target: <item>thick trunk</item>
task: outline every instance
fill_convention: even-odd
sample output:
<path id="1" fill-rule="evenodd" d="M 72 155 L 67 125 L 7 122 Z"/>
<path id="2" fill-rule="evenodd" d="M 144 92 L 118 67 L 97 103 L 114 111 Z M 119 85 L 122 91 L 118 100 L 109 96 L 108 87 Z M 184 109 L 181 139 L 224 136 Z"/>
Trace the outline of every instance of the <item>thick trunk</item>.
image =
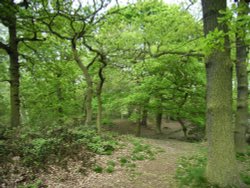
<path id="1" fill-rule="evenodd" d="M 160 112 L 157 112 L 156 117 L 156 130 L 157 134 L 161 134 L 162 132 L 161 128 L 162 122 L 162 111 L 158 111 Z"/>
<path id="2" fill-rule="evenodd" d="M 228 37 L 225 37 L 225 45 L 223 50 L 213 48 L 211 54 L 207 57 L 206 62 L 207 84 L 207 93 L 206 99 L 207 104 L 206 125 L 208 129 L 207 135 L 208 139 L 208 158 L 206 172 L 207 179 L 210 183 L 218 185 L 222 187 L 233 186 L 239 185 L 239 174 L 237 169 L 234 146 L 233 128 L 232 119 L 232 65 L 230 57 Z M 219 24 L 217 19 L 221 16 L 218 11 L 226 9 L 226 0 L 202 0 L 204 28 L 205 35 L 217 28 L 225 32 L 227 29 L 224 24 Z"/>
<path id="3" fill-rule="evenodd" d="M 18 58 L 18 45 L 16 35 L 16 20 L 14 16 L 12 19 L 12 22 L 9 27 L 9 44 L 10 50 L 9 54 L 10 60 L 10 65 L 9 69 L 10 77 L 10 93 L 11 113 L 11 126 L 14 127 L 19 127 L 21 123 L 20 116 L 20 99 L 19 92 L 20 78 L 19 67 L 20 69 Z"/>
<path id="4" fill-rule="evenodd" d="M 92 108 L 93 90 L 93 84 L 92 79 L 89 73 L 87 68 L 82 62 L 78 54 L 76 47 L 76 41 L 72 40 L 72 50 L 74 58 L 74 59 L 81 70 L 86 80 L 87 85 L 87 89 L 85 99 L 85 117 L 86 117 L 85 121 L 85 125 L 91 125 L 92 119 Z"/>
<path id="5" fill-rule="evenodd" d="M 244 41 L 244 35 L 246 34 L 240 35 L 236 33 L 236 66 L 237 88 L 237 109 L 236 113 L 235 134 L 235 141 L 236 151 L 242 153 L 246 152 L 247 143 L 246 142 L 246 131 L 248 124 L 248 83 L 247 62 L 247 46 Z M 239 8 L 238 17 L 240 17 L 248 14 L 248 4 L 243 0 L 239 1 Z M 242 28 L 240 26 L 237 31 L 244 32 Z"/>

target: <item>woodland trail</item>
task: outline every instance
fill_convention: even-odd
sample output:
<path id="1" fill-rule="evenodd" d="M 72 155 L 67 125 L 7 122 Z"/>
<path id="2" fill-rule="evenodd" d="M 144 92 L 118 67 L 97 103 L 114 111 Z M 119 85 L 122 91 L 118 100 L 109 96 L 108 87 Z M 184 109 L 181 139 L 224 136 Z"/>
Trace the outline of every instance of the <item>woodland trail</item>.
<path id="1" fill-rule="evenodd" d="M 112 173 L 89 173 L 86 177 L 82 176 L 77 173 L 69 175 L 64 175 L 66 177 L 63 181 L 59 181 L 54 177 L 59 176 L 64 176 L 61 174 L 56 175 L 52 172 L 54 178 L 46 177 L 48 181 L 47 183 L 48 187 L 59 188 L 69 188 L 67 187 L 76 188 L 178 188 L 174 178 L 176 172 L 177 162 L 180 157 L 185 156 L 189 156 L 195 154 L 198 150 L 201 144 L 197 143 L 190 143 L 174 139 L 169 139 L 162 135 L 158 138 L 147 138 L 153 135 L 152 130 L 148 129 L 143 131 L 144 138 L 142 138 L 143 142 L 161 148 L 165 151 L 158 154 L 157 155 L 155 160 L 136 161 L 136 168 L 132 171 L 122 168 L 116 170 Z M 119 124 L 118 130 L 127 132 L 130 126 L 133 128 L 130 122 L 124 121 L 114 122 Z M 105 156 L 97 160 L 107 161 L 115 157 L 116 153 L 114 156 Z M 166 129 L 164 130 L 170 131 L 174 131 L 173 129 L 179 129 L 179 125 L 172 125 L 172 129 L 173 130 Z"/>
<path id="2" fill-rule="evenodd" d="M 198 148 L 198 144 L 190 143 L 174 140 L 163 140 L 149 139 L 145 139 L 146 142 L 159 147 L 163 148 L 165 151 L 157 156 L 155 160 L 146 161 L 142 161 L 138 162 L 135 172 L 131 173 L 132 172 L 124 172 L 118 173 L 114 172 L 113 174 L 106 176 L 102 176 L 95 178 L 89 180 L 87 188 L 140 188 L 173 188 L 177 187 L 174 177 L 176 172 L 176 168 L 178 159 L 182 156 L 188 156 L 194 154 Z"/>

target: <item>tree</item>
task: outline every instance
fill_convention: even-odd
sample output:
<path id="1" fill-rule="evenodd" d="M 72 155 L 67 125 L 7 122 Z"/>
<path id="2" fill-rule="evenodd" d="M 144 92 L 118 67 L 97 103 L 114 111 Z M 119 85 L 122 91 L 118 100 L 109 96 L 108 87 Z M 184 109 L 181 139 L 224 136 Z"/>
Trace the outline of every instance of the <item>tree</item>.
<path id="1" fill-rule="evenodd" d="M 235 155 L 232 118 L 232 62 L 230 58 L 229 40 L 226 34 L 228 29 L 225 23 L 220 23 L 219 19 L 224 15 L 220 12 L 227 9 L 226 0 L 202 0 L 203 17 L 204 27 L 204 32 L 206 36 L 214 35 L 213 45 L 211 48 L 210 54 L 206 57 L 206 75 L 207 79 L 206 108 L 207 112 L 206 116 L 206 120 L 208 144 L 208 158 L 206 170 L 206 175 L 209 182 L 223 187 L 240 185 Z"/>
<path id="2" fill-rule="evenodd" d="M 240 0 L 238 3 L 238 13 L 236 25 L 237 25 L 236 32 L 236 66 L 237 88 L 237 106 L 235 126 L 235 139 L 236 151 L 242 153 L 246 152 L 247 145 L 246 142 L 246 132 L 248 124 L 248 81 L 247 64 L 248 66 L 247 59 L 248 53 L 247 44 L 245 40 L 246 36 L 247 24 L 248 26 L 247 21 L 246 19 L 249 12 L 248 2 L 244 0 Z"/>
<path id="3" fill-rule="evenodd" d="M 49 3 L 43 0 L 43 8 L 41 12 L 42 15 L 45 15 L 49 18 L 41 21 L 48 28 L 48 32 L 63 40 L 67 43 L 70 43 L 73 58 L 80 69 L 85 79 L 87 86 L 85 96 L 85 124 L 90 125 L 92 121 L 92 117 L 93 111 L 92 106 L 92 102 L 94 94 L 94 86 L 93 79 L 91 75 L 89 70 L 95 61 L 97 57 L 96 56 L 91 59 L 87 65 L 82 58 L 84 50 L 86 58 L 88 51 L 86 48 L 80 52 L 80 48 L 83 48 L 82 42 L 85 46 L 87 42 L 87 38 L 91 38 L 93 34 L 96 34 L 96 26 L 103 18 L 100 12 L 109 4 L 109 0 L 102 0 L 98 2 L 94 1 L 92 7 L 88 4 L 83 6 L 80 1 L 77 8 L 73 7 L 73 2 L 69 1 L 53 1 Z"/>
<path id="4" fill-rule="evenodd" d="M 29 27 L 35 28 L 34 17 L 29 17 L 29 5 L 26 0 L 18 4 L 11 0 L 4 0 L 0 5 L 0 20 L 3 25 L 8 28 L 8 44 L 4 43 L 5 42 L 0 41 L 0 48 L 4 49 L 7 53 L 9 57 L 9 70 L 10 96 L 11 114 L 10 118 L 12 127 L 20 127 L 21 123 L 20 106 L 20 93 L 19 89 L 20 83 L 20 64 L 19 60 L 20 56 L 18 47 L 20 42 L 35 41 L 39 41 L 37 33 L 35 29 L 27 30 L 23 28 L 26 28 L 20 25 L 23 24 Z"/>

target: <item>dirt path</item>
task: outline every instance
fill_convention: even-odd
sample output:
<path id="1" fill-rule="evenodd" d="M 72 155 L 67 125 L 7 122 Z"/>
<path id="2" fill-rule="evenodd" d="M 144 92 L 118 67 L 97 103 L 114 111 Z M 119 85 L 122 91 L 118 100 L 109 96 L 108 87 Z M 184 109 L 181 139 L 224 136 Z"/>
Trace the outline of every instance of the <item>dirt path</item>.
<path id="1" fill-rule="evenodd" d="M 103 175 L 96 177 L 89 178 L 87 184 L 89 185 L 85 188 L 148 188 L 173 188 L 177 187 L 174 177 L 176 169 L 176 163 L 178 159 L 182 156 L 192 155 L 199 148 L 198 144 L 188 143 L 183 142 L 174 140 L 165 140 L 145 139 L 145 142 L 149 143 L 155 146 L 163 148 L 166 152 L 161 153 L 157 156 L 155 160 L 147 161 L 141 161 L 137 163 L 136 170 L 133 172 L 129 171 L 125 171 L 115 172 L 110 175 Z"/>
<path id="2" fill-rule="evenodd" d="M 168 139 L 165 134 L 155 138 L 154 130 L 146 127 L 143 131 L 144 138 L 142 138 L 143 142 L 147 143 L 154 146 L 162 148 L 164 152 L 158 154 L 155 160 L 136 161 L 136 166 L 133 170 L 116 166 L 114 173 L 106 173 L 108 172 L 100 173 L 91 172 L 86 176 L 82 175 L 75 170 L 75 173 L 69 172 L 56 174 L 57 172 L 52 172 L 50 177 L 45 176 L 46 181 L 49 188 L 88 188 L 177 188 L 177 186 L 174 177 L 176 170 L 177 162 L 180 157 L 183 156 L 193 155 L 199 148 L 200 144 L 190 143 L 173 139 Z M 118 121 L 116 127 L 118 131 L 123 131 L 123 134 L 127 134 L 134 130 L 134 126 L 131 122 L 125 121 Z M 127 155 L 126 151 L 120 151 L 111 156 L 100 156 L 97 160 L 104 163 L 111 159 L 114 160 L 118 156 Z M 164 131 L 173 131 L 180 128 L 177 124 L 172 123 L 171 128 L 167 124 L 168 128 Z M 73 164 L 71 169 L 76 169 L 75 165 Z M 60 176 L 60 179 L 56 178 Z"/>

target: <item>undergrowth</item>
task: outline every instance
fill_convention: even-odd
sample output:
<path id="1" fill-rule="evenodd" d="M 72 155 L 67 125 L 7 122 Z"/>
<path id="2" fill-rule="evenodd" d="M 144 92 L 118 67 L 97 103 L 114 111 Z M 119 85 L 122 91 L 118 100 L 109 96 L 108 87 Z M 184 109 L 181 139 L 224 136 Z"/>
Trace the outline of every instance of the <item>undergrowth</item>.
<path id="1" fill-rule="evenodd" d="M 116 170 L 116 166 L 123 167 L 129 170 L 133 171 L 136 166 L 136 161 L 149 160 L 154 160 L 156 155 L 160 152 L 164 152 L 161 148 L 155 147 L 151 145 L 147 144 L 141 139 L 136 138 L 131 136 L 122 136 L 121 139 L 125 140 L 126 143 L 130 143 L 131 147 L 126 145 L 125 147 L 126 147 L 130 148 L 127 154 L 128 155 L 120 156 L 117 159 L 108 161 L 106 164 L 100 163 L 94 164 L 92 168 L 95 172 L 100 173 L 106 172 L 107 173 L 111 173 L 115 171 Z M 124 146 L 122 143 L 120 147 Z"/>
<path id="2" fill-rule="evenodd" d="M 179 160 L 177 169 L 175 177 L 178 183 L 180 188 L 185 188 L 183 187 L 190 188 L 220 188 L 216 185 L 212 185 L 208 183 L 205 177 L 205 169 L 207 161 L 206 155 L 204 152 L 200 152 L 200 153 L 190 157 L 183 157 Z M 250 147 L 248 147 L 248 151 L 245 155 L 239 154 L 237 155 L 237 159 L 242 167 L 242 172 L 240 173 L 241 179 L 245 184 L 250 186 Z"/>
<path id="3" fill-rule="evenodd" d="M 47 170 L 47 167 L 51 164 L 55 165 L 55 164 L 67 169 L 67 163 L 69 158 L 73 160 L 81 160 L 86 167 L 91 166 L 90 161 L 94 154 L 109 155 L 118 147 L 117 135 L 110 133 L 97 134 L 94 128 L 84 127 L 76 127 L 59 126 L 45 130 L 23 130 L 17 140 L 12 138 L 4 140 L 0 140 L 0 185 L 7 185 L 9 177 L 14 174 L 27 174 L 22 178 L 33 180 L 35 177 L 31 174 L 35 174 L 42 170 Z M 110 167 L 107 171 L 113 171 Z"/>

